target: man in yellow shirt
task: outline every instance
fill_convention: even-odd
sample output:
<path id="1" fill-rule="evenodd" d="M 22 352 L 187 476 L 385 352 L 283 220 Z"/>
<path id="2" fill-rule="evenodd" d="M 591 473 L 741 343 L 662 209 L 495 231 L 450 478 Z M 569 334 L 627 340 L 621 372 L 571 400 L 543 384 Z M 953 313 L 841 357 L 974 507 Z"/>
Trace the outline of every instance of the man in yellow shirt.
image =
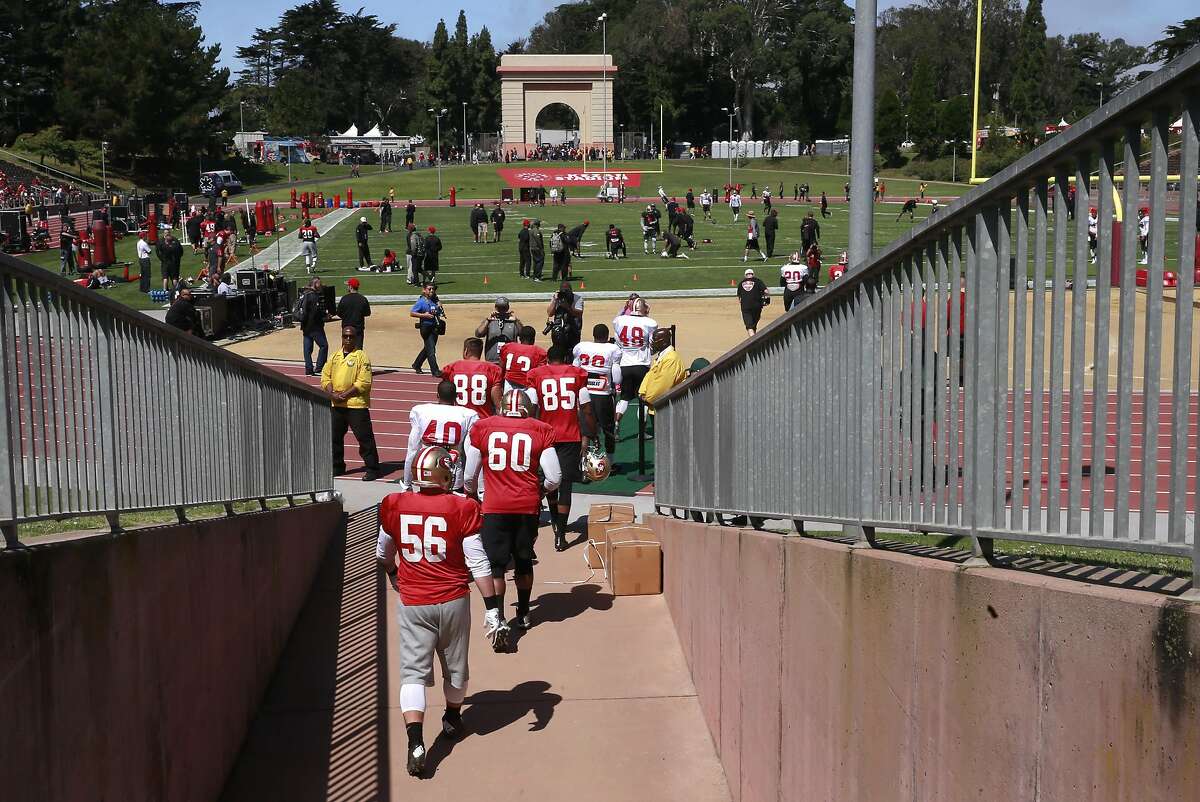
<path id="1" fill-rule="evenodd" d="M 649 412 L 653 414 L 653 403 L 675 386 L 682 382 L 686 374 L 682 360 L 672 344 L 672 334 L 669 327 L 660 327 L 653 336 L 651 342 L 651 350 L 656 356 L 655 361 L 643 379 L 639 391 L 639 395 L 644 404 L 650 405 Z"/>
<path id="2" fill-rule="evenodd" d="M 379 460 L 369 412 L 372 371 L 369 359 L 360 346 L 359 333 L 352 325 L 342 328 L 342 346 L 326 363 L 322 371 L 321 386 L 330 397 L 332 408 L 332 445 L 334 476 L 345 474 L 347 469 L 344 456 L 344 438 L 348 428 L 352 430 L 359 445 L 359 453 L 366 468 L 362 481 L 373 481 L 379 478 Z"/>

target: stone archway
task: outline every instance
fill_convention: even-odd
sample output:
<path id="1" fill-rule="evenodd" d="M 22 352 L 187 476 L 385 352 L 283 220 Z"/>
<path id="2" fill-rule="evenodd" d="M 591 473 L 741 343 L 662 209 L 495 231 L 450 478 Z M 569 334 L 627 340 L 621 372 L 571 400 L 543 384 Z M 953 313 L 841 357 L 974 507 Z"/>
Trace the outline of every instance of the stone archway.
<path id="1" fill-rule="evenodd" d="M 549 105 L 560 103 L 572 109 L 578 117 L 580 142 L 585 147 L 608 148 L 613 147 L 612 126 L 612 76 L 618 69 L 612 65 L 611 56 L 583 55 L 502 55 L 498 72 L 501 77 L 501 96 L 503 127 L 503 146 L 506 151 L 516 149 L 520 158 L 536 146 L 536 122 L 538 114 Z"/>

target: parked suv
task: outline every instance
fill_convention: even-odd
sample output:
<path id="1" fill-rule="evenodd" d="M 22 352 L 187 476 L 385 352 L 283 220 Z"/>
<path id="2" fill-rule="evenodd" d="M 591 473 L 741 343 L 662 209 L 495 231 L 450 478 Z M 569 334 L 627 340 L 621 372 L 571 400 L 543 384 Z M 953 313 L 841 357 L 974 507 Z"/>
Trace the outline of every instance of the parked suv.
<path id="1" fill-rule="evenodd" d="M 201 173 L 199 183 L 200 192 L 205 196 L 214 197 L 220 196 L 223 190 L 228 191 L 229 195 L 244 191 L 242 183 L 230 170 L 218 170 Z"/>

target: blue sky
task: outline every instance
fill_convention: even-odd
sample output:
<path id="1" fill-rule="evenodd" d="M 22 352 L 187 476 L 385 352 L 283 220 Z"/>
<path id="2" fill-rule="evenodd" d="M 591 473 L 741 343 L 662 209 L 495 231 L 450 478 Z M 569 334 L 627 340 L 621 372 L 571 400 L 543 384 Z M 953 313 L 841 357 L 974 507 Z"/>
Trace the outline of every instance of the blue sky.
<path id="1" fill-rule="evenodd" d="M 343 10 L 353 11 L 361 7 L 385 21 L 397 23 L 399 33 L 411 39 L 430 40 L 439 18 L 445 17 L 449 26 L 453 26 L 460 8 L 466 11 L 469 28 L 474 32 L 486 24 L 498 49 L 517 37 L 525 36 L 531 27 L 562 0 L 461 0 L 447 4 L 380 2 L 376 0 L 341 0 Z M 1067 35 L 1084 31 L 1098 31 L 1107 38 L 1122 37 L 1134 44 L 1147 44 L 1157 39 L 1164 27 L 1180 21 L 1189 14 L 1186 0 L 1045 0 L 1045 12 L 1050 33 Z M 248 13 L 245 0 L 203 0 L 199 16 L 207 41 L 222 44 L 222 65 L 235 69 L 234 50 L 247 42 L 254 28 L 272 25 L 284 10 L 295 5 L 299 0 L 259 0 L 251 5 L 253 13 Z M 880 9 L 909 4 L 900 0 L 878 0 Z"/>

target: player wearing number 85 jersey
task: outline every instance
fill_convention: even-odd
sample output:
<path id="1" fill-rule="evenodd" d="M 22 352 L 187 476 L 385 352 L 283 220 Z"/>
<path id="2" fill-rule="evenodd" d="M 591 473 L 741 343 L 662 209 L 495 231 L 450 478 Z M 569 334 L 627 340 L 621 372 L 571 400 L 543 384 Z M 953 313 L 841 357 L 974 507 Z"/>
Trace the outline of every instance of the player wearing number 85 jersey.
<path id="1" fill-rule="evenodd" d="M 410 412 L 410 432 L 402 479 L 397 481 L 411 489 L 413 461 L 423 446 L 438 446 L 447 449 L 454 459 L 455 473 L 454 490 L 462 487 L 466 438 L 472 425 L 478 420 L 478 416 L 473 410 L 455 405 L 457 393 L 454 383 L 444 379 L 437 385 L 438 403 L 417 404 Z"/>
<path id="2" fill-rule="evenodd" d="M 588 372 L 569 363 L 569 352 L 565 346 L 556 344 L 548 350 L 548 364 L 530 371 L 528 375 L 530 386 L 528 392 L 534 394 L 541 411 L 540 418 L 554 428 L 554 446 L 562 472 L 562 480 L 556 494 L 548 494 L 557 552 L 566 549 L 566 531 L 571 504 L 573 483 L 579 481 L 582 456 L 586 443 L 580 428 L 580 415 L 585 416 L 587 431 L 595 431 L 595 419 L 591 410 L 591 398 L 587 388 Z"/>
<path id="3" fill-rule="evenodd" d="M 379 514 L 380 527 L 376 558 L 400 597 L 398 612 L 400 635 L 401 677 L 400 701 L 408 735 L 408 772 L 415 777 L 423 772 L 425 757 L 422 731 L 425 708 L 425 688 L 433 685 L 433 655 L 440 657 L 447 708 L 443 717 L 443 732 L 454 739 L 464 733 L 461 711 L 469 676 L 468 659 L 470 624 L 469 580 L 472 576 L 483 594 L 491 591 L 490 567 L 478 531 L 483 521 L 477 501 L 448 493 L 453 479 L 452 458 L 443 448 L 427 446 L 415 457 L 413 483 L 420 492 L 390 494 L 381 502 Z M 498 613 L 489 609 L 488 623 L 494 637 L 503 627 Z"/>
<path id="4" fill-rule="evenodd" d="M 442 376 L 454 383 L 457 392 L 456 399 L 458 405 L 473 410 L 481 419 L 495 414 L 496 408 L 500 405 L 502 376 L 500 365 L 482 361 L 483 343 L 479 338 L 471 337 L 464 341 L 463 358 L 442 368 Z"/>
<path id="5" fill-rule="evenodd" d="M 533 583 L 533 546 L 537 533 L 541 493 L 557 489 L 561 474 L 554 443 L 554 431 L 549 425 L 532 417 L 535 408 L 523 391 L 514 390 L 506 395 L 500 414 L 479 420 L 469 432 L 464 488 L 469 493 L 475 493 L 481 472 L 486 485 L 483 507 L 484 522 L 481 537 L 491 568 L 493 592 L 485 595 L 486 608 L 503 610 L 504 576 L 510 559 L 515 564 L 514 579 L 518 592 L 517 623 L 525 629 L 528 625 L 529 600 Z M 505 650 L 505 637 L 502 632 L 492 644 L 496 652 Z"/>

